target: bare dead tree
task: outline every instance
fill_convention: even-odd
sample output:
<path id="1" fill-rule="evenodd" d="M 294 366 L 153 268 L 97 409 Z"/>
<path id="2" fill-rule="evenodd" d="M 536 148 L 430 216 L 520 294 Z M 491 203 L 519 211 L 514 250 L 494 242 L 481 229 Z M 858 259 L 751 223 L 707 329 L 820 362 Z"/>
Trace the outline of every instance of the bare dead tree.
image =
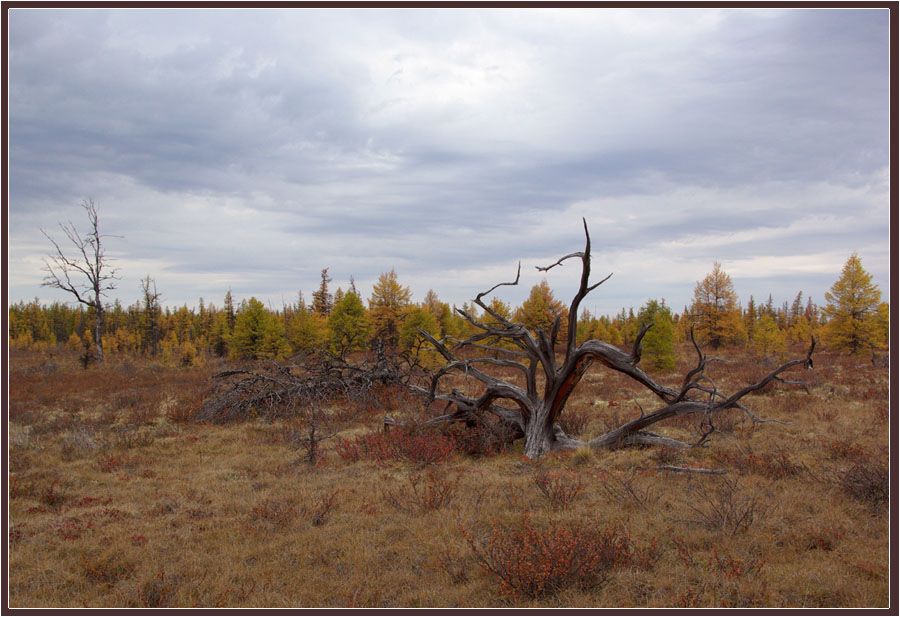
<path id="1" fill-rule="evenodd" d="M 719 359 L 705 357 L 694 339 L 698 358 L 696 366 L 686 374 L 680 387 L 674 388 L 659 384 L 639 367 L 643 337 L 653 324 L 645 324 L 637 336 L 630 354 L 599 340 L 589 340 L 576 347 L 576 322 L 582 300 L 612 275 L 591 285 L 591 243 L 587 222 L 583 220 L 586 239 L 585 251 L 572 253 L 539 270 L 546 272 L 570 259 L 580 259 L 582 270 L 580 284 L 568 310 L 567 333 L 562 360 L 558 359 L 556 351 L 562 316 L 558 315 L 549 332 L 539 328 L 534 334 L 522 324 L 511 322 L 484 303 L 483 298 L 501 286 L 517 286 L 521 271 L 521 264 L 515 281 L 499 284 L 477 295 L 474 301 L 486 314 L 479 320 L 461 309 L 456 310 L 479 331 L 465 340 L 438 340 L 427 332 L 419 332 L 448 363 L 432 375 L 429 387 L 411 386 L 417 393 L 427 396 L 429 405 L 436 400 L 447 402 L 447 409 L 456 408 L 453 412 L 434 418 L 432 422 L 465 421 L 480 414 L 491 413 L 518 430 L 525 439 L 525 454 L 534 460 L 553 450 L 569 450 L 585 446 L 596 449 L 620 447 L 637 444 L 685 447 L 692 445 L 650 432 L 647 428 L 666 419 L 686 415 L 702 415 L 704 433 L 696 445 L 704 442 L 715 430 L 713 419 L 716 413 L 731 408 L 741 408 L 756 422 L 766 422 L 741 403 L 741 399 L 773 382 L 800 383 L 783 380 L 779 375 L 796 366 L 812 367 L 813 339 L 806 357 L 783 364 L 758 381 L 730 395 L 723 394 L 705 372 L 708 364 Z M 557 423 L 569 398 L 589 367 L 596 362 L 629 377 L 653 393 L 662 403 L 661 407 L 587 442 L 568 436 Z M 462 373 L 479 381 L 485 388 L 476 397 L 458 391 L 440 392 L 441 380 L 451 373 Z M 511 368 L 524 375 L 524 387 L 496 377 L 481 368 L 486 366 Z M 511 342 L 513 349 L 483 342 Z M 460 359 L 459 354 L 491 353 Z M 456 341 L 452 349 L 447 344 Z M 543 383 L 539 392 L 539 377 Z"/>
<path id="2" fill-rule="evenodd" d="M 81 205 L 88 215 L 89 229 L 86 235 L 82 236 L 70 220 L 67 225 L 60 224 L 60 227 L 78 253 L 73 257 L 68 257 L 54 239 L 43 228 L 41 231 L 53 245 L 55 252 L 44 260 L 46 275 L 42 285 L 62 290 L 73 295 L 78 302 L 85 305 L 94 311 L 95 322 L 94 333 L 97 361 L 103 363 L 103 335 L 105 311 L 102 299 L 106 292 L 115 289 L 116 269 L 109 267 L 102 241 L 106 236 L 99 233 L 97 208 L 92 200 L 84 200 Z"/>

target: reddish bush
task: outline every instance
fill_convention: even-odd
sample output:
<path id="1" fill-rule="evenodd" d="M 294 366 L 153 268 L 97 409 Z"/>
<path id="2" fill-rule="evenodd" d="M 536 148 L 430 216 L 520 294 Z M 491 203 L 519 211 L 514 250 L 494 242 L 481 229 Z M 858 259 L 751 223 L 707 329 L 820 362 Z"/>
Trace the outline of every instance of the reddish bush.
<path id="1" fill-rule="evenodd" d="M 396 509 L 412 514 L 423 513 L 427 511 L 436 510 L 449 503 L 455 498 L 459 481 L 459 475 L 451 479 L 446 473 L 429 469 L 424 475 L 417 473 L 410 473 L 407 478 L 410 486 L 409 491 L 404 487 L 400 487 L 395 491 L 387 490 L 384 495 L 385 501 Z"/>
<path id="2" fill-rule="evenodd" d="M 87 523 L 78 517 L 66 517 L 48 526 L 54 530 L 62 539 L 69 540 L 77 540 L 86 530 L 94 527 L 94 523 L 89 521 Z"/>
<path id="3" fill-rule="evenodd" d="M 66 499 L 66 497 L 58 488 L 60 481 L 54 479 L 51 483 L 44 487 L 39 496 L 39 500 L 44 504 L 52 508 L 59 508 Z"/>
<path id="4" fill-rule="evenodd" d="M 352 462 L 365 458 L 374 460 L 379 463 L 398 460 L 424 464 L 431 464 L 446 461 L 454 453 L 455 445 L 453 438 L 433 430 L 427 430 L 414 425 L 394 427 L 390 430 L 382 432 L 375 431 L 356 437 L 353 441 L 339 440 L 336 449 L 339 456 Z"/>
<path id="5" fill-rule="evenodd" d="M 869 453 L 860 444 L 847 440 L 838 439 L 827 442 L 825 447 L 831 458 L 859 459 L 864 457 Z"/>
<path id="6" fill-rule="evenodd" d="M 448 425 L 443 429 L 443 434 L 451 438 L 454 442 L 455 449 L 462 454 L 470 456 L 490 456 L 503 453 L 508 445 L 513 441 L 515 436 L 511 431 L 509 427 L 489 418 L 477 418 L 473 424 L 469 426 L 457 423 Z"/>
<path id="7" fill-rule="evenodd" d="M 541 493 L 555 509 L 564 509 L 569 507 L 585 487 L 576 474 L 564 471 L 550 472 L 543 468 L 538 468 L 533 475 L 533 481 Z"/>
<path id="8" fill-rule="evenodd" d="M 250 524 L 257 526 L 267 524 L 273 527 L 283 527 L 289 525 L 297 517 L 298 513 L 297 509 L 293 503 L 266 499 L 259 502 L 250 510 L 249 519 Z"/>
<path id="9" fill-rule="evenodd" d="M 720 463 L 733 465 L 742 471 L 751 471 L 773 479 L 780 479 L 799 474 L 806 469 L 802 464 L 794 463 L 784 449 L 774 452 L 768 452 L 761 454 L 720 451 L 713 456 Z"/>
<path id="10" fill-rule="evenodd" d="M 110 454 L 112 455 L 105 456 L 98 460 L 97 464 L 99 471 L 106 473 L 111 473 L 116 471 L 132 462 L 130 458 L 117 454 Z"/>
<path id="11" fill-rule="evenodd" d="M 320 495 L 318 500 L 313 509 L 311 522 L 315 527 L 323 526 L 327 521 L 332 510 L 336 507 L 337 501 L 337 497 L 341 490 L 336 490 Z"/>
<path id="12" fill-rule="evenodd" d="M 476 557 L 483 567 L 498 578 L 505 595 L 522 595 L 534 598 L 557 593 L 575 584 L 587 587 L 603 584 L 613 569 L 631 565 L 634 554 L 634 545 L 628 533 L 609 527 L 601 530 L 597 524 L 568 525 L 563 523 L 553 523 L 542 529 L 533 527 L 527 514 L 519 525 L 505 528 L 496 523 L 491 534 L 485 539 L 477 540 L 468 529 L 462 527 L 462 533 Z"/>
<path id="13" fill-rule="evenodd" d="M 725 577 L 734 579 L 759 572 L 765 563 L 763 560 L 757 558 L 747 559 L 740 559 L 733 557 L 727 549 L 723 549 L 724 554 L 720 556 L 718 547 L 713 545 L 713 559 L 709 563 L 711 570 L 716 570 L 722 573 Z"/>
<path id="14" fill-rule="evenodd" d="M 349 462 L 355 462 L 361 459 L 370 459 L 381 463 L 398 460 L 422 464 L 430 464 L 444 462 L 456 452 L 472 456 L 486 456 L 502 453 L 513 437 L 505 427 L 490 420 L 480 420 L 471 425 L 453 424 L 437 427 L 414 424 L 390 427 L 386 432 L 374 431 L 351 440 L 338 438 L 334 449 L 340 457 Z"/>
<path id="15" fill-rule="evenodd" d="M 120 580 L 133 576 L 137 569 L 134 564 L 118 556 L 112 555 L 107 555 L 101 558 L 89 559 L 84 555 L 81 556 L 81 564 L 84 575 L 87 579 L 95 583 L 104 584 L 109 586 L 113 586 Z"/>
<path id="16" fill-rule="evenodd" d="M 349 462 L 357 462 L 360 460 L 361 456 L 359 440 L 350 440 L 338 437 L 336 441 L 335 450 L 338 455 L 343 459 Z"/>

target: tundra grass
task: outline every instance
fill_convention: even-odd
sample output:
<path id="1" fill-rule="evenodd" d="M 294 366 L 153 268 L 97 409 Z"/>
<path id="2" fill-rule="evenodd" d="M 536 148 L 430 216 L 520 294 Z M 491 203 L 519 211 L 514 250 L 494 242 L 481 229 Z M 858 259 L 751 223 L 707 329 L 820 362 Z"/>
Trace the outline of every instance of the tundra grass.
<path id="1" fill-rule="evenodd" d="M 521 442 L 499 454 L 475 457 L 458 453 L 433 466 L 395 460 L 347 460 L 338 453 L 337 438 L 322 442 L 322 458 L 311 467 L 297 445 L 298 421 L 249 422 L 220 426 L 193 423 L 189 419 L 217 367 L 166 369 L 138 359 L 85 370 L 63 357 L 50 364 L 35 355 L 15 354 L 11 357 L 7 496 L 10 607 L 887 607 L 889 600 L 890 522 L 887 480 L 890 413 L 887 370 L 845 356 L 817 354 L 815 371 L 798 373 L 811 390 L 784 385 L 746 399 L 758 416 L 791 423 L 755 423 L 739 411 L 722 414 L 707 445 L 689 450 L 639 449 L 553 453 L 538 464 L 523 458 Z M 528 526 L 536 530 L 606 529 L 632 551 L 607 570 L 531 595 L 504 584 L 498 573 L 520 569 L 527 547 L 495 561 L 493 571 L 479 556 Z M 569 411 L 585 415 L 582 437 L 589 437 L 652 408 L 653 401 L 627 381 L 599 370 L 589 374 L 569 402 Z M 717 367 L 717 386 L 727 390 L 754 381 L 771 369 L 737 350 L 733 363 Z M 412 408 L 364 412 L 340 429 L 346 439 L 381 430 L 381 415 L 401 416 Z M 678 420 L 655 427 L 662 434 L 689 441 L 699 438 L 698 420 Z M 664 471 L 664 465 L 725 471 L 717 474 Z M 534 568 L 549 568 L 555 557 L 539 554 Z M 555 483 L 557 500 L 542 489 L 538 478 Z M 677 373 L 659 380 L 678 385 Z M 690 366 L 690 349 L 679 361 Z"/>

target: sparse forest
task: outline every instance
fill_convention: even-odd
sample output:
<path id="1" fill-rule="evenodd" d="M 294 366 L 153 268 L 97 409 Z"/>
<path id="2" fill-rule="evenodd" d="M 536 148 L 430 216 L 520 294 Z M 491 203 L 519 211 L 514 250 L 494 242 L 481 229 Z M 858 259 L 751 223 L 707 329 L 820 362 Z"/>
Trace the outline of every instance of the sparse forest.
<path id="1" fill-rule="evenodd" d="M 155 279 L 145 277 L 137 302 L 24 303 L 9 306 L 9 590 L 11 607 L 103 607 L 884 607 L 889 595 L 889 308 L 856 255 L 851 255 L 820 307 L 801 291 L 783 304 L 740 296 L 720 263 L 695 287 L 692 304 L 677 312 L 660 297 L 610 316 L 591 314 L 580 301 L 607 279 L 590 279 L 590 236 L 585 224 L 586 248 L 551 264 L 520 307 L 502 301 L 503 282 L 460 307 L 448 305 L 431 289 L 419 303 L 394 269 L 382 274 L 369 292 L 335 282 L 325 266 L 317 289 L 280 308 L 226 294 L 219 305 L 200 298 L 197 307 L 164 308 Z M 582 262 L 583 276 L 576 298 L 567 305 L 553 294 L 551 270 L 568 258 Z"/>

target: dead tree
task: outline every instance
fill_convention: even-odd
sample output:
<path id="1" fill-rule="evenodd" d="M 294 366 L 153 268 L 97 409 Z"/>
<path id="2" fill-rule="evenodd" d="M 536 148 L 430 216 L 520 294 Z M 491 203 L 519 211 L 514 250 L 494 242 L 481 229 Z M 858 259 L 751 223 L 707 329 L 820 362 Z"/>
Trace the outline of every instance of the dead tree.
<path id="1" fill-rule="evenodd" d="M 435 418 L 431 422 L 466 421 L 483 413 L 491 413 L 516 429 L 525 439 L 524 453 L 534 460 L 553 450 L 569 450 L 585 446 L 596 449 L 620 447 L 639 444 L 687 447 L 692 445 L 650 432 L 649 426 L 676 416 L 702 415 L 704 432 L 698 443 L 704 442 L 715 431 L 713 422 L 716 412 L 734 408 L 741 408 L 755 421 L 765 423 L 740 402 L 742 398 L 774 382 L 799 384 L 781 379 L 780 375 L 795 366 L 812 367 L 813 339 L 806 357 L 783 364 L 758 381 L 730 395 L 722 394 L 705 372 L 708 364 L 719 359 L 706 357 L 694 340 L 698 358 L 696 366 L 686 374 L 680 387 L 674 388 L 659 384 L 639 367 L 643 338 L 653 323 L 643 325 L 629 354 L 599 340 L 589 340 L 576 346 L 576 322 L 582 300 L 611 276 L 591 285 L 591 243 L 587 225 L 584 220 L 586 243 L 584 251 L 567 255 L 547 267 L 538 267 L 538 271 L 547 271 L 570 259 L 580 259 L 582 270 L 579 288 L 568 310 L 567 335 L 561 360 L 556 352 L 562 317 L 558 315 L 549 332 L 539 329 L 533 333 L 521 324 L 511 322 L 484 303 L 483 298 L 501 286 L 518 284 L 521 264 L 515 281 L 499 284 L 476 296 L 474 303 L 486 312 L 481 321 L 461 309 L 456 310 L 479 331 L 450 348 L 447 340 L 440 341 L 425 331 L 420 332 L 448 363 L 432 375 L 430 387 L 410 386 L 418 393 L 427 396 L 429 405 L 435 401 L 446 401 L 448 409 L 455 407 L 454 412 Z M 629 377 L 645 387 L 661 401 L 662 406 L 585 443 L 564 433 L 558 422 L 569 398 L 590 366 L 596 362 Z M 478 396 L 470 396 L 455 389 L 449 392 L 440 392 L 441 379 L 451 373 L 463 373 L 480 381 L 484 388 Z M 525 387 L 495 377 L 481 368 L 489 365 L 514 369 L 524 376 Z M 514 348 L 483 344 L 486 340 L 511 342 Z M 460 359 L 459 353 L 491 353 Z"/>
<path id="2" fill-rule="evenodd" d="M 41 231 L 53 245 L 55 253 L 45 260 L 44 270 L 48 273 L 42 285 L 59 289 L 72 294 L 77 301 L 93 310 L 95 323 L 94 334 L 97 362 L 103 362 L 103 335 L 105 311 L 102 299 L 106 292 L 115 289 L 116 269 L 110 268 L 104 252 L 102 241 L 103 236 L 99 232 L 97 209 L 93 201 L 87 200 L 81 204 L 87 213 L 90 227 L 86 235 L 82 236 L 71 222 L 59 226 L 76 250 L 74 258 L 66 256 L 57 242 L 41 228 Z"/>
<path id="3" fill-rule="evenodd" d="M 259 370 L 229 370 L 214 375 L 214 386 L 195 415 L 195 421 L 221 423 L 241 421 L 257 416 L 271 421 L 279 418 L 302 417 L 306 419 L 312 430 L 310 437 L 311 444 L 316 438 L 316 432 L 324 432 L 324 417 L 319 413 L 324 406 L 342 402 L 357 405 L 377 400 L 376 392 L 380 386 L 388 384 L 405 384 L 403 372 L 394 359 L 388 356 L 383 348 L 379 346 L 374 360 L 353 365 L 329 353 L 314 353 L 296 358 L 293 363 L 284 365 L 273 362 Z"/>

